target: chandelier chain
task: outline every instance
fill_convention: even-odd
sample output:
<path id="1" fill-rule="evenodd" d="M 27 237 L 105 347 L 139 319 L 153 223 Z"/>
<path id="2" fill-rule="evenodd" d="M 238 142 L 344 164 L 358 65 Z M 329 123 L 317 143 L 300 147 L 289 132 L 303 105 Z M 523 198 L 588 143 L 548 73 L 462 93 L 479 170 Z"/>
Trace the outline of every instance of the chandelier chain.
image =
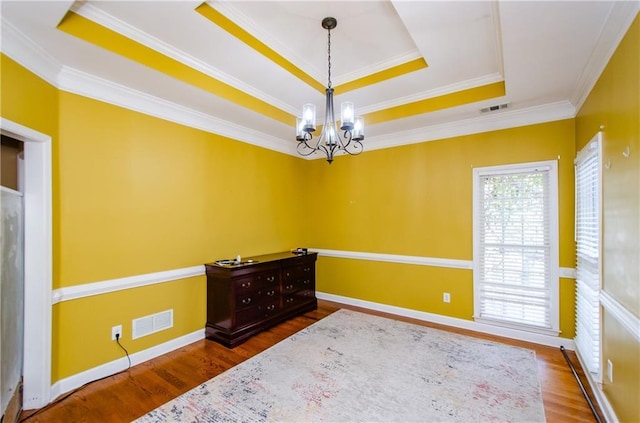
<path id="1" fill-rule="evenodd" d="M 331 77 L 331 32 L 329 28 L 328 30 L 328 88 L 332 88 Z"/>

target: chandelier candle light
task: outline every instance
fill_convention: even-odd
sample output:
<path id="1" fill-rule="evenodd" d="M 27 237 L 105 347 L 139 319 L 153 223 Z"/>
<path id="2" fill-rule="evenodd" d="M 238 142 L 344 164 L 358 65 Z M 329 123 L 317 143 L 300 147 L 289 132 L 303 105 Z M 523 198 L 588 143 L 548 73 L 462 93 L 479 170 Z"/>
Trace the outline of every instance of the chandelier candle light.
<path id="1" fill-rule="evenodd" d="M 302 117 L 297 118 L 296 127 L 296 139 L 298 143 L 297 150 L 300 155 L 307 156 L 319 151 L 325 153 L 328 161 L 331 165 L 335 152 L 342 151 L 352 156 L 363 152 L 362 140 L 364 140 L 364 119 L 360 116 L 355 116 L 354 106 L 352 102 L 342 102 L 341 107 L 341 124 L 340 129 L 344 131 L 342 135 L 338 132 L 334 116 L 333 97 L 334 90 L 331 81 L 331 30 L 337 26 L 337 20 L 332 17 L 323 18 L 322 25 L 328 32 L 328 85 L 326 89 L 326 106 L 325 121 L 320 136 L 314 146 L 310 143 L 313 138 L 312 133 L 315 132 L 316 110 L 315 104 L 308 103 L 303 105 Z"/>

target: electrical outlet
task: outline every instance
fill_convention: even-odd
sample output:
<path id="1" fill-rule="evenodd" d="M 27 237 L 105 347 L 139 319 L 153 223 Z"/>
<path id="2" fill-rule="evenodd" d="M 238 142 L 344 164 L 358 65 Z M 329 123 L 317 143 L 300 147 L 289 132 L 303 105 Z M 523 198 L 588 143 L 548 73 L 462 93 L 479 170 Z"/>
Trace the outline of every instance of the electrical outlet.
<path id="1" fill-rule="evenodd" d="M 609 383 L 613 383 L 613 362 L 612 364 L 611 360 L 607 360 L 607 374 L 609 382 Z"/>
<path id="2" fill-rule="evenodd" d="M 119 338 L 122 338 L 122 325 L 118 325 L 113 327 L 112 328 L 111 335 L 111 339 L 114 340 L 116 340 L 116 335 L 119 335 Z"/>
<path id="3" fill-rule="evenodd" d="M 451 299 L 450 294 L 451 293 L 445 292 L 443 294 L 443 302 L 448 303 L 450 303 Z"/>

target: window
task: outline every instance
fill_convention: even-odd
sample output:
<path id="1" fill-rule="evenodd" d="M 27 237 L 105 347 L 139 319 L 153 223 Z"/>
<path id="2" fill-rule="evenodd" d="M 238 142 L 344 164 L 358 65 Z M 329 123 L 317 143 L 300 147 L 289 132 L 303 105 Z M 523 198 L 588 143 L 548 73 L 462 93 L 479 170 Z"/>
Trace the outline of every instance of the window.
<path id="1" fill-rule="evenodd" d="M 474 169 L 474 319 L 479 322 L 556 335 L 559 329 L 558 308 L 558 248 L 557 161 L 540 162 L 481 168 Z"/>
<path id="2" fill-rule="evenodd" d="M 575 345 L 585 367 L 600 381 L 600 311 L 599 296 L 601 281 L 600 241 L 601 233 L 601 177 L 600 154 L 601 142 L 599 133 L 590 143 L 579 152 L 575 162 L 575 190 L 576 194 L 575 217 L 575 237 L 577 250 L 576 305 L 576 330 Z"/>

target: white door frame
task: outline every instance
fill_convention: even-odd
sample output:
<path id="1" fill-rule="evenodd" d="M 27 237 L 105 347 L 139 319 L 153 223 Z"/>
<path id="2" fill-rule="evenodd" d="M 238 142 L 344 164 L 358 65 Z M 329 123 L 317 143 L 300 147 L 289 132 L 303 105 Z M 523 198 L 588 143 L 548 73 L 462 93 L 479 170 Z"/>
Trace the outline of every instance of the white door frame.
<path id="1" fill-rule="evenodd" d="M 24 234 L 25 238 L 24 271 L 25 284 L 24 315 L 23 409 L 40 408 L 50 402 L 51 388 L 52 316 L 52 201 L 51 136 L 39 132 L 4 118 L 0 118 L 0 132 L 5 135 L 24 142 Z"/>

